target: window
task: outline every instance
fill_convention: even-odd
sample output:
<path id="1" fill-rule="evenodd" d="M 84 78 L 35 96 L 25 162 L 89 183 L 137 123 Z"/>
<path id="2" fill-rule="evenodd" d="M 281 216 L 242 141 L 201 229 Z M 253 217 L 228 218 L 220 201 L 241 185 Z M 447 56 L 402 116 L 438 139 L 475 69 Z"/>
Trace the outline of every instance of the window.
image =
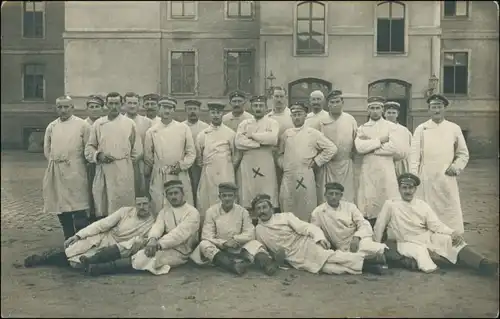
<path id="1" fill-rule="evenodd" d="M 170 1 L 171 7 L 170 6 L 171 12 L 171 18 L 191 19 L 195 18 L 196 14 L 196 5 L 195 1 Z"/>
<path id="2" fill-rule="evenodd" d="M 468 52 L 444 52 L 443 71 L 443 93 L 447 94 L 466 95 L 468 92 Z"/>
<path id="3" fill-rule="evenodd" d="M 295 103 L 300 101 L 304 102 L 309 103 L 309 98 L 312 91 L 319 90 L 324 93 L 325 97 L 331 89 L 332 85 L 331 83 L 320 79 L 312 78 L 306 78 L 304 79 L 300 79 L 290 83 L 288 88 L 289 94 L 289 100 L 290 104 Z"/>
<path id="4" fill-rule="evenodd" d="M 38 64 L 25 64 L 23 71 L 23 100 L 44 100 L 44 88 L 45 84 L 44 73 L 44 65 Z"/>
<path id="5" fill-rule="evenodd" d="M 196 86 L 196 75 L 195 77 L 196 68 L 195 57 L 196 53 L 193 51 L 171 51 L 171 94 L 194 94 Z"/>
<path id="6" fill-rule="evenodd" d="M 43 1 L 23 1 L 23 38 L 44 38 L 44 24 L 45 2 Z"/>
<path id="7" fill-rule="evenodd" d="M 253 93 L 254 89 L 253 79 L 254 67 L 254 56 L 252 51 L 243 51 L 229 50 L 225 52 L 225 94 L 237 89 L 249 93 Z"/>
<path id="8" fill-rule="evenodd" d="M 313 1 L 308 1 L 297 4 L 297 8 L 296 42 L 296 52 L 298 55 L 319 54 L 325 53 L 325 5 L 321 3 Z"/>
<path id="9" fill-rule="evenodd" d="M 253 14 L 253 12 L 252 1 L 226 1 L 227 3 L 227 9 L 226 14 L 228 18 L 232 18 L 236 19 L 241 18 L 252 18 Z"/>
<path id="10" fill-rule="evenodd" d="M 444 16 L 447 17 L 467 17 L 468 15 L 468 11 L 469 1 L 444 1 Z"/>
<path id="11" fill-rule="evenodd" d="M 405 5 L 401 3 L 391 1 L 389 2 L 384 2 L 377 5 L 377 53 L 398 53 L 400 54 L 405 52 Z"/>

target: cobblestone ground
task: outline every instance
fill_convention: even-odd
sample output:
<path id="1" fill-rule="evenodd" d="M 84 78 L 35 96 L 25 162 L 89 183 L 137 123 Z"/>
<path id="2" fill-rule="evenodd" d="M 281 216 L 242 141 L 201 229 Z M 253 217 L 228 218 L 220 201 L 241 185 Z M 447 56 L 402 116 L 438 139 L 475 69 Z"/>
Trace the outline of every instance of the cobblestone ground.
<path id="1" fill-rule="evenodd" d="M 391 275 L 380 277 L 370 275 L 354 276 L 315 275 L 293 270 L 284 270 L 274 277 L 268 277 L 253 269 L 244 278 L 236 278 L 215 268 L 199 270 L 190 265 L 173 270 L 169 275 L 157 277 L 144 273 L 88 278 L 68 269 L 46 268 L 26 269 L 19 266 L 23 258 L 29 254 L 59 245 L 63 236 L 55 216 L 42 214 L 41 182 L 46 164 L 42 155 L 19 152 L 2 153 L 1 218 L 1 317 L 35 316 L 40 317 L 98 317 L 217 317 L 354 317 L 358 316 L 447 317 L 494 317 L 498 310 L 498 278 L 491 279 L 480 277 L 468 270 L 448 270 L 428 275 L 400 270 L 393 270 Z M 459 180 L 466 223 L 466 241 L 490 257 L 498 260 L 498 185 L 498 162 L 494 160 L 478 160 L 471 162 Z"/>

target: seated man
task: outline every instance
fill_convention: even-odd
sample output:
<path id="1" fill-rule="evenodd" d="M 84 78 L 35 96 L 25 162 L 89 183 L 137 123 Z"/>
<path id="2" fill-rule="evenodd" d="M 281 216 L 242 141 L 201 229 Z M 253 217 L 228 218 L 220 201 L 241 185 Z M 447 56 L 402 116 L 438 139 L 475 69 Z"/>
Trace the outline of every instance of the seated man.
<path id="1" fill-rule="evenodd" d="M 332 249 L 344 251 L 359 252 L 363 254 L 365 258 L 364 269 L 369 272 L 381 274 L 386 267 L 384 252 L 388 247 L 384 244 L 378 243 L 373 241 L 373 231 L 370 224 L 356 206 L 352 203 L 341 200 L 343 195 L 344 189 L 343 185 L 334 182 L 325 184 L 325 196 L 326 202 L 320 205 L 314 209 L 311 215 L 311 224 L 315 225 L 321 229 L 330 243 Z"/>
<path id="2" fill-rule="evenodd" d="M 320 271 L 329 274 L 340 274 L 344 273 L 355 274 L 361 274 L 364 260 L 363 254 L 359 252 L 355 253 L 340 251 L 336 251 L 329 249 L 329 244 L 321 230 L 316 226 L 301 220 L 292 213 L 287 212 L 274 214 L 271 202 L 270 196 L 266 194 L 258 194 L 252 202 L 252 208 L 257 214 L 259 221 L 256 227 L 256 239 L 266 246 L 269 251 L 276 253 L 280 249 L 284 249 L 285 253 L 285 260 L 294 268 L 300 270 L 305 270 L 312 273 L 317 273 Z"/>
<path id="3" fill-rule="evenodd" d="M 141 270 L 146 270 L 156 275 L 168 274 L 170 268 L 185 264 L 196 246 L 199 236 L 198 232 L 200 227 L 200 215 L 197 209 L 185 202 L 183 184 L 181 180 L 170 180 L 164 184 L 164 191 L 167 199 L 170 204 L 165 206 L 158 214 L 156 221 L 152 227 L 148 237 L 147 246 L 132 257 L 132 264 L 134 269 Z"/>
<path id="4" fill-rule="evenodd" d="M 406 173 L 399 176 L 398 181 L 401 199 L 386 200 L 374 228 L 374 239 L 379 242 L 386 227 L 394 234 L 397 244 L 397 252 L 406 258 L 413 259 L 414 263 L 405 263 L 409 268 L 418 269 L 424 272 L 429 273 L 438 269 L 436 262 L 443 258 L 452 264 L 459 264 L 477 270 L 482 274 L 489 275 L 496 275 L 499 263 L 490 261 L 467 245 L 462 237 L 457 233 L 440 221 L 436 214 L 428 204 L 421 200 L 413 198 L 421 180 L 413 174 Z"/>
<path id="5" fill-rule="evenodd" d="M 64 244 L 65 250 L 52 251 L 41 256 L 35 255 L 26 258 L 25 263 L 26 268 L 38 265 L 69 265 L 76 268 L 84 269 L 87 274 L 94 275 L 116 272 L 120 269 L 131 269 L 130 257 L 145 246 L 147 235 L 154 223 L 154 218 L 149 208 L 149 200 L 145 197 L 137 197 L 136 202 L 136 207 L 124 207 L 102 219 L 87 226 L 68 239 Z"/>
<path id="6" fill-rule="evenodd" d="M 269 255 L 261 243 L 255 240 L 255 229 L 253 225 L 248 211 L 241 206 L 235 203 L 238 187 L 232 183 L 221 183 L 219 186 L 219 194 L 220 202 L 212 206 L 207 210 L 201 236 L 202 240 L 191 256 L 192 260 L 196 263 L 200 265 L 206 264 L 210 262 L 226 270 L 241 276 L 245 273 L 249 263 L 255 262 L 268 275 L 273 275 L 279 267 L 282 261 L 274 262 Z M 277 257 L 285 258 L 283 250 Z M 238 257 L 244 261 L 238 262 Z"/>

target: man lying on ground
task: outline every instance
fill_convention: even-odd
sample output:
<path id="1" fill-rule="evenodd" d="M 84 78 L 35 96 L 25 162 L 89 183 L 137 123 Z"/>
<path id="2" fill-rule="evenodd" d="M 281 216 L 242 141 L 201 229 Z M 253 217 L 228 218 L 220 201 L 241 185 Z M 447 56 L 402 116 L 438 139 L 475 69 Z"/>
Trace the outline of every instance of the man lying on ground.
<path id="1" fill-rule="evenodd" d="M 294 268 L 300 270 L 305 270 L 312 273 L 316 273 L 321 272 L 329 274 L 340 274 L 344 273 L 355 274 L 362 274 L 364 256 L 361 252 L 351 253 L 353 252 L 336 251 L 329 249 L 329 244 L 321 230 L 316 226 L 301 220 L 292 213 L 281 213 L 273 214 L 273 210 L 269 195 L 265 194 L 258 194 L 252 202 L 252 206 L 259 219 L 259 223 L 256 227 L 256 239 L 266 246 L 269 251 L 275 253 L 284 248 L 285 254 L 285 260 Z"/>
<path id="2" fill-rule="evenodd" d="M 415 270 L 420 270 L 427 273 L 433 272 L 438 269 L 436 262 L 440 264 L 453 264 L 465 266 L 476 270 L 480 273 L 486 275 L 495 275 L 498 270 L 498 263 L 489 260 L 468 246 L 460 234 L 450 228 L 440 221 L 436 214 L 426 202 L 413 198 L 421 179 L 410 173 L 405 173 L 398 177 L 399 191 L 402 198 L 386 201 L 374 227 L 374 239 L 379 242 L 386 227 L 394 234 L 397 244 L 397 252 L 406 259 L 405 267 Z"/>
<path id="3" fill-rule="evenodd" d="M 31 267 L 41 265 L 69 265 L 74 268 L 83 269 L 87 274 L 94 275 L 117 272 L 123 269 L 131 269 L 131 262 L 130 257 L 146 245 L 146 237 L 154 223 L 154 219 L 149 207 L 149 200 L 145 197 L 137 197 L 136 202 L 136 207 L 123 207 L 110 215 L 84 228 L 68 239 L 64 244 L 65 250 L 53 250 L 41 255 L 33 255 L 25 258 L 25 267 Z"/>
<path id="4" fill-rule="evenodd" d="M 375 273 L 380 274 L 387 268 L 384 255 L 385 251 L 388 247 L 384 244 L 373 241 L 373 231 L 370 224 L 356 206 L 352 203 L 341 200 L 343 195 L 344 189 L 343 185 L 334 182 L 325 184 L 325 196 L 326 202 L 315 208 L 311 215 L 311 224 L 315 225 L 321 229 L 325 235 L 333 249 L 342 251 L 359 252 L 363 254 L 365 258 L 365 270 Z"/>
<path id="5" fill-rule="evenodd" d="M 191 259 L 197 264 L 202 265 L 212 263 L 226 270 L 241 276 L 246 272 L 248 266 L 254 262 L 268 275 L 273 275 L 278 269 L 284 258 L 284 252 L 282 251 L 276 255 L 277 262 L 273 261 L 261 243 L 255 240 L 255 229 L 248 211 L 241 206 L 235 203 L 238 187 L 233 183 L 222 183 L 218 185 L 220 202 L 212 206 L 207 210 L 202 231 L 202 240 L 191 256 Z"/>
<path id="6" fill-rule="evenodd" d="M 184 198 L 184 189 L 183 182 L 179 180 L 169 180 L 164 185 L 164 189 L 165 195 L 170 205 L 165 205 L 163 209 L 159 212 L 155 223 L 152 227 L 149 233 L 147 246 L 132 257 L 132 264 L 135 270 L 146 270 L 156 275 L 167 274 L 171 267 L 179 266 L 186 263 L 197 244 L 199 239 L 200 217 L 198 210 L 186 202 Z"/>

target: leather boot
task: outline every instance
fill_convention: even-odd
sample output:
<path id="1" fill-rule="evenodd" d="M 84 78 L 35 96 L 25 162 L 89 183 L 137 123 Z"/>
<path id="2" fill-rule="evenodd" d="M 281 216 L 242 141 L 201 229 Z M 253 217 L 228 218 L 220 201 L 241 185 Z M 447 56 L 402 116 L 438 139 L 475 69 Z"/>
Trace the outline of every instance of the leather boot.
<path id="1" fill-rule="evenodd" d="M 488 276 L 493 276 L 497 274 L 498 268 L 498 262 L 493 262 L 489 260 L 481 254 L 475 251 L 469 246 L 464 246 L 466 247 L 462 248 L 458 255 L 458 263 L 463 266 L 477 270 L 480 274 Z"/>
<path id="2" fill-rule="evenodd" d="M 214 264 L 228 271 L 236 274 L 240 276 L 241 276 L 246 273 L 248 265 L 247 263 L 243 262 L 237 262 L 230 256 L 226 253 L 222 251 L 220 251 L 214 256 L 213 261 Z"/>
<path id="3" fill-rule="evenodd" d="M 27 257 L 24 261 L 24 266 L 28 268 L 37 266 L 46 265 L 63 266 L 61 267 L 69 266 L 69 263 L 65 254 L 64 250 L 58 248 L 56 249 L 52 249 L 42 253 L 43 254 L 35 254 Z"/>
<path id="4" fill-rule="evenodd" d="M 58 218 L 60 223 L 62 227 L 65 240 L 75 235 L 75 232 L 73 222 L 73 216 L 70 214 L 72 213 L 64 212 L 60 214 L 58 214 Z"/>
<path id="5" fill-rule="evenodd" d="M 400 254 L 399 253 L 395 248 L 390 248 L 385 250 L 384 255 L 385 258 L 388 265 L 395 268 L 403 268 L 408 269 L 414 271 L 418 271 L 418 265 L 415 259 L 413 258 L 406 257 Z"/>
<path id="6" fill-rule="evenodd" d="M 131 257 L 122 258 L 112 261 L 101 263 L 91 264 L 85 269 L 85 273 L 90 276 L 97 276 L 109 274 L 116 274 L 120 273 L 131 272 L 135 269 L 132 268 Z"/>
<path id="7" fill-rule="evenodd" d="M 98 251 L 93 255 L 88 257 L 86 256 L 82 256 L 79 258 L 81 263 L 82 263 L 86 269 L 90 264 L 97 264 L 115 261 L 121 258 L 121 254 L 117 245 L 105 247 Z"/>
<path id="8" fill-rule="evenodd" d="M 73 225 L 75 233 L 88 226 L 89 224 L 89 222 L 86 211 L 75 211 L 77 212 L 72 212 Z"/>
<path id="9" fill-rule="evenodd" d="M 275 260 L 272 259 L 267 253 L 263 252 L 260 252 L 255 255 L 254 260 L 256 265 L 263 270 L 266 275 L 271 276 L 275 274 L 279 268 L 282 263 L 283 263 L 284 257 L 279 256 L 281 257 L 277 258 L 275 255 Z"/>

